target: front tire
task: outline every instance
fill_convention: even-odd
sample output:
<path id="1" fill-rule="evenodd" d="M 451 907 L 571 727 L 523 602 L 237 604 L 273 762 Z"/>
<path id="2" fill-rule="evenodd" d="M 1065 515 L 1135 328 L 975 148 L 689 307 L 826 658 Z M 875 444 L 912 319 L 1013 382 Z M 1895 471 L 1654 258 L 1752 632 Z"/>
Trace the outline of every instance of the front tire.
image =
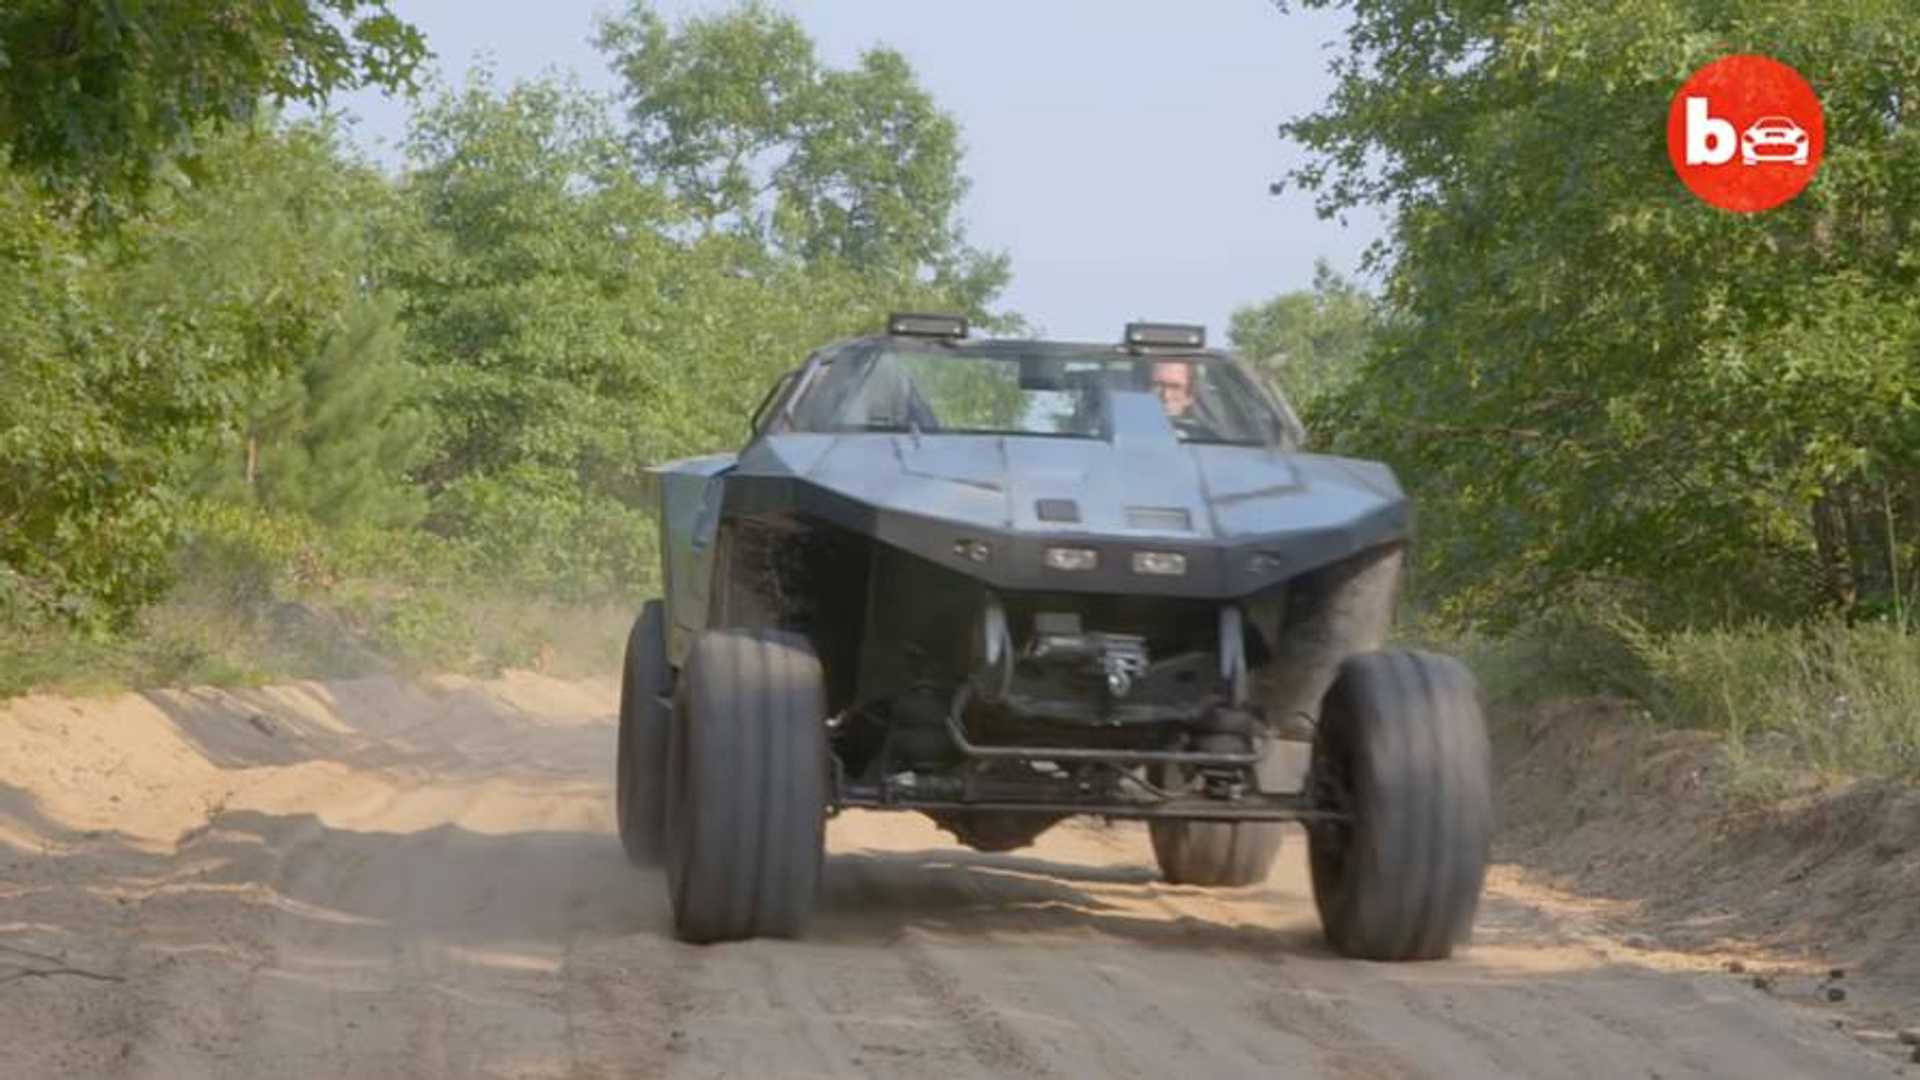
<path id="1" fill-rule="evenodd" d="M 804 638 L 779 631 L 706 632 L 696 643 L 682 671 L 673 714 L 668 806 L 668 877 L 676 935 L 689 942 L 708 943 L 763 936 L 792 937 L 804 932 L 814 906 L 824 854 L 824 821 L 829 789 L 825 683 L 820 663 Z"/>
<path id="2" fill-rule="evenodd" d="M 1316 903 L 1328 942 L 1339 954 L 1371 960 L 1398 961 L 1445 958 L 1469 938 L 1484 880 L 1493 824 L 1490 751 L 1478 687 L 1468 669 L 1456 659 L 1418 651 L 1389 650 L 1356 655 L 1346 659 L 1324 701 L 1314 747 L 1312 781 L 1322 803 L 1346 812 L 1346 821 L 1313 824 L 1309 830 L 1309 860 Z"/>
<path id="3" fill-rule="evenodd" d="M 616 816 L 622 845 L 629 860 L 637 866 L 656 866 L 663 858 L 669 712 L 662 699 L 669 692 L 671 679 L 666 651 L 664 610 L 661 600 L 646 601 L 630 632 L 623 665 L 616 758 Z"/>

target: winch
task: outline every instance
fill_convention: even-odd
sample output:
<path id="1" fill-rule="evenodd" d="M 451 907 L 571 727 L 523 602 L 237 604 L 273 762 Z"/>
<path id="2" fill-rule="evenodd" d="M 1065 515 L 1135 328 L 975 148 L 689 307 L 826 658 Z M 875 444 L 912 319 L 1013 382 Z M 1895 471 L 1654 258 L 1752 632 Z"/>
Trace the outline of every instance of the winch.
<path id="1" fill-rule="evenodd" d="M 1082 664 L 1098 672 L 1104 679 L 1107 690 L 1115 698 L 1124 697 L 1149 666 L 1145 636 L 1081 630 L 1080 617 L 1074 613 L 1037 613 L 1034 618 L 1034 630 L 1026 655 L 1036 662 Z"/>

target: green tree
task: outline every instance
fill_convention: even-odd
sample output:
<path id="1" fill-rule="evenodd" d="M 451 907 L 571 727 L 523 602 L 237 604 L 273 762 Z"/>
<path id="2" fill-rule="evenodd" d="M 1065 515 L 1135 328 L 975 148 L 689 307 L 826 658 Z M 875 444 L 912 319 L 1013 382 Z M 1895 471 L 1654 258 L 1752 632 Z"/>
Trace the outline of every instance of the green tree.
<path id="1" fill-rule="evenodd" d="M 98 308 L 103 270 L 76 241 L 67 221 L 25 177 L 0 168 L 0 619 L 54 613 L 84 624 L 104 624 L 145 602 L 162 587 L 175 499 L 160 482 L 179 447 L 179 427 L 165 420 L 166 408 L 181 409 L 191 400 L 191 376 L 160 394 L 147 394 L 129 381 L 154 377 L 137 356 L 110 347 L 114 335 Z"/>
<path id="2" fill-rule="evenodd" d="M 260 381 L 232 431 L 209 450 L 199 466 L 199 486 L 207 495 L 301 515 L 327 525 L 407 526 L 417 523 L 425 511 L 424 495 L 410 481 L 408 470 L 419 461 L 427 432 L 425 416 L 415 403 L 416 378 L 404 358 L 404 338 L 389 300 L 349 300 L 334 329 L 294 371 Z"/>
<path id="3" fill-rule="evenodd" d="M 417 517 L 419 499 L 407 477 L 425 433 L 422 419 L 410 403 L 414 373 L 407 367 L 393 302 L 374 294 L 372 236 L 402 224 L 400 204 L 384 177 L 343 149 L 338 131 L 327 121 L 274 127 L 264 118 L 255 128 L 213 138 L 204 145 L 204 182 L 156 198 L 143 218 L 126 224 L 113 242 L 129 257 L 116 291 L 121 324 L 195 353 L 222 396 L 209 422 L 205 449 L 196 455 L 199 491 L 340 524 L 354 519 L 393 524 Z"/>
<path id="4" fill-rule="evenodd" d="M 1556 600 L 1583 583 L 1603 585 L 1670 622 L 1762 613 L 1793 616 L 1827 604 L 1853 611 L 1888 601 L 1895 576 L 1910 582 L 1920 507 L 1920 314 L 1914 225 L 1920 204 L 1920 128 L 1911 89 L 1920 79 L 1920 9 L 1877 0 L 1811 5 L 1731 5 L 1712 0 L 1635 0 L 1599 5 L 1560 0 L 1307 0 L 1305 7 L 1350 7 L 1354 26 L 1329 105 L 1283 126 L 1313 157 L 1289 179 L 1317 190 L 1325 212 L 1377 201 L 1395 211 L 1391 236 L 1375 253 L 1394 318 L 1360 377 L 1337 397 L 1346 447 L 1392 458 L 1423 497 L 1427 580 L 1464 613 L 1513 613 Z M 1698 202 L 1671 174 L 1663 124 L 1670 97 L 1692 69 L 1732 51 L 1771 54 L 1806 73 L 1825 102 L 1829 151 L 1817 180 L 1797 201 L 1762 215 L 1731 215 Z"/>
<path id="5" fill-rule="evenodd" d="M 675 303 L 673 292 L 689 287 L 667 273 L 672 244 L 660 234 L 678 215 L 661 193 L 634 180 L 605 103 L 557 81 L 528 81 L 496 94 L 480 75 L 458 90 L 443 89 L 416 113 L 407 146 L 412 163 L 405 190 L 415 225 L 384 236 L 381 279 L 402 297 L 402 315 L 434 430 L 420 477 L 434 505 L 429 521 L 438 531 L 480 538 L 496 562 L 527 582 L 578 591 L 609 581 L 646 580 L 651 549 L 638 508 L 645 464 L 665 457 L 673 444 L 649 414 L 663 409 L 655 352 L 645 339 L 664 319 L 717 319 L 715 309 Z"/>
<path id="6" fill-rule="evenodd" d="M 0 477 L 0 565 L 9 607 L 54 612 L 93 625 L 122 621 L 163 589 L 186 500 L 198 490 L 234 490 L 259 503 L 337 521 L 360 515 L 405 519 L 408 430 L 419 426 L 396 401 L 406 382 L 391 308 L 371 295 L 368 237 L 398 206 L 383 177 L 342 155 L 335 132 L 320 123 L 275 130 L 265 122 L 204 141 L 202 182 L 158 189 L 111 233 L 74 230 L 75 211 L 20 172 L 0 170 L 0 342 Z"/>
<path id="7" fill-rule="evenodd" d="M 645 180 L 607 103 L 562 82 L 542 79 L 495 92 L 483 76 L 433 97 L 414 118 L 406 192 L 415 225 L 385 234 L 380 280 L 403 298 L 402 315 L 435 430 L 420 473 L 432 501 L 429 524 L 443 533 L 474 538 L 503 573 L 568 594 L 649 582 L 656 565 L 644 476 L 647 466 L 675 456 L 735 447 L 745 437 L 747 417 L 773 378 L 820 343 L 878 326 L 890 306 L 955 307 L 955 298 L 938 283 L 858 272 L 833 259 L 812 263 L 766 251 L 755 237 L 732 229 L 699 229 L 702 203 L 682 204 L 672 184 Z"/>
<path id="8" fill-rule="evenodd" d="M 320 104 L 332 91 L 370 84 L 391 88 L 406 87 L 427 51 L 418 31 L 392 14 L 387 0 L 11 0 L 0 9 L 0 145 L 12 145 L 16 165 L 60 186 L 83 185 L 104 192 L 145 183 L 159 166 L 190 150 L 211 127 L 249 122 L 263 102 Z"/>
<path id="9" fill-rule="evenodd" d="M 1275 380 L 1288 397 L 1311 420 L 1319 401 L 1353 380 L 1374 340 L 1379 313 L 1372 297 L 1321 259 L 1316 262 L 1312 288 L 1284 293 L 1262 303 L 1237 309 L 1231 316 L 1228 333 L 1230 345 Z"/>
<path id="10" fill-rule="evenodd" d="M 824 66 L 797 20 L 757 1 L 669 26 L 645 0 L 633 0 L 623 14 L 601 21 L 598 41 L 624 82 L 635 164 L 642 176 L 659 181 L 691 214 L 702 232 L 729 231 L 752 238 L 757 247 L 815 265 L 833 263 L 876 276 L 931 280 L 979 315 L 1007 281 L 1007 259 L 967 247 L 957 213 L 968 186 L 960 167 L 959 127 L 920 85 L 904 57 L 889 48 L 871 48 L 847 71 Z"/>

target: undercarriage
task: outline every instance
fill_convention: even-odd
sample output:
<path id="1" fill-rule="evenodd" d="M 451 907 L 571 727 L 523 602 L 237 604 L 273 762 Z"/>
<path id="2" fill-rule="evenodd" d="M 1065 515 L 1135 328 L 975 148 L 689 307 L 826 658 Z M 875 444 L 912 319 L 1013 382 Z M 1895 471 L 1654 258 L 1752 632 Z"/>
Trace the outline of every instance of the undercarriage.
<path id="1" fill-rule="evenodd" d="M 693 942 L 801 934 L 817 893 L 828 816 L 850 810 L 920 811 L 972 848 L 1002 852 L 1031 844 L 1056 822 L 1073 815 L 1144 821 L 1162 876 L 1183 885 L 1235 888 L 1267 879 L 1288 821 L 1304 824 L 1309 868 L 1329 943 L 1349 956 L 1396 960 L 1444 957 L 1469 934 L 1491 836 L 1490 766 L 1477 689 L 1465 667 L 1445 656 L 1385 648 L 1403 549 L 1388 543 L 1226 601 L 1203 595 L 1130 595 L 1069 588 L 1003 589 L 843 526 L 778 512 L 727 519 L 717 528 L 703 627 L 671 665 L 660 604 L 651 604 L 633 633 L 621 716 L 621 836 L 636 863 L 666 862 L 679 935 Z"/>
<path id="2" fill-rule="evenodd" d="M 1313 737 L 1317 701 L 1344 655 L 1379 645 L 1390 611 L 1401 552 L 1395 546 L 1234 602 L 1067 592 L 998 592 L 926 560 L 819 523 L 771 518 L 732 523 L 722 541 L 713 614 L 716 624 L 775 624 L 806 634 L 819 652 L 828 684 L 833 807 L 924 811 L 967 843 L 999 849 L 1032 841 L 1046 826 L 1070 813 L 1152 821 L 1244 824 L 1338 820 L 1343 812 L 1286 762 Z"/>

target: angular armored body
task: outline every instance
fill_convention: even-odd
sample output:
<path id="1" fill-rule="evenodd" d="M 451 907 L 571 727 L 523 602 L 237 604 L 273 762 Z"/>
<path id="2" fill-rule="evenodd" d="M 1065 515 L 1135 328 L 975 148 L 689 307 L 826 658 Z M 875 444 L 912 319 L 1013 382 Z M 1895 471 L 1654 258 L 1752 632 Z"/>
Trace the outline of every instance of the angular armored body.
<path id="1" fill-rule="evenodd" d="M 1232 356 L 1205 349 L 1200 327 L 1133 323 L 1119 345 L 971 339 L 959 318 L 899 314 L 884 334 L 825 346 L 776 382 L 757 411 L 744 449 L 657 468 L 666 598 L 646 603 L 630 635 L 620 708 L 617 796 L 621 840 L 636 863 L 666 862 L 677 933 L 697 942 L 800 933 L 814 904 L 828 814 L 847 807 L 924 812 L 975 849 L 1017 849 L 1069 814 L 1146 820 L 1159 866 L 1170 882 L 1240 886 L 1266 877 L 1288 820 L 1304 823 L 1315 897 L 1330 945 L 1347 955 L 1388 960 L 1444 957 L 1470 932 L 1491 833 L 1489 754 L 1476 684 L 1457 660 L 1384 647 L 1412 519 L 1407 499 L 1386 466 L 1302 452 L 1300 427 L 1285 403 Z"/>

